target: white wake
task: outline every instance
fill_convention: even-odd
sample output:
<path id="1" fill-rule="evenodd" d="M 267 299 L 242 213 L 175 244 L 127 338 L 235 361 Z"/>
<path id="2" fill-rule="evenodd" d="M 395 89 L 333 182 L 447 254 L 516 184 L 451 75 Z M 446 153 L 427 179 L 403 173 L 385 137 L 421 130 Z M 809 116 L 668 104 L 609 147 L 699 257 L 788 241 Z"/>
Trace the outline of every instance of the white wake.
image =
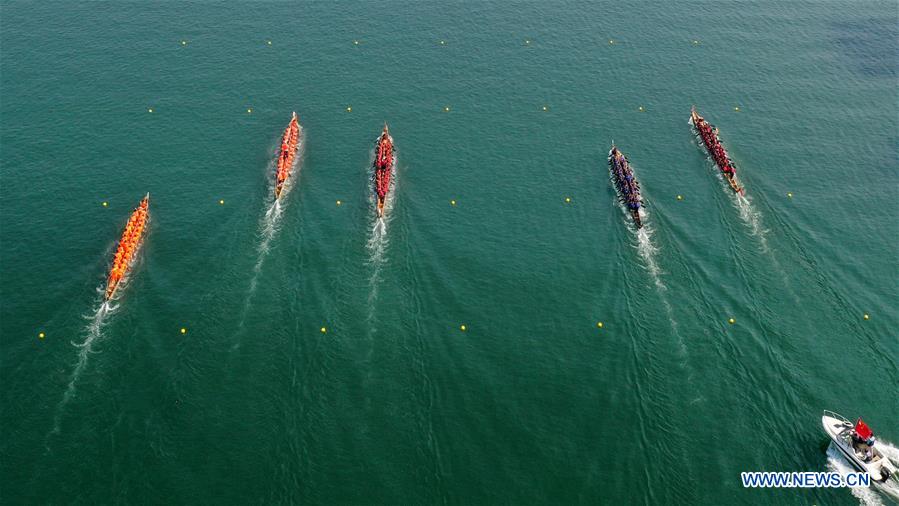
<path id="1" fill-rule="evenodd" d="M 388 228 L 392 220 L 397 184 L 397 155 L 393 154 L 391 180 L 384 204 L 383 215 L 379 217 L 377 209 L 377 198 L 373 188 L 369 189 L 370 212 L 373 217 L 370 234 L 366 245 L 369 252 L 368 262 L 371 272 L 369 279 L 370 290 L 368 299 L 369 311 L 369 320 L 373 319 L 375 303 L 377 301 L 381 270 L 387 261 L 387 250 L 389 243 Z M 374 151 L 372 157 L 372 164 L 374 159 Z"/>
<path id="2" fill-rule="evenodd" d="M 662 278 L 664 273 L 657 262 L 658 248 L 653 242 L 652 237 L 654 231 L 652 225 L 648 222 L 650 214 L 645 205 L 642 205 L 639 211 L 642 227 L 636 230 L 633 219 L 626 205 L 618 198 L 618 207 L 622 212 L 625 227 L 632 232 L 636 241 L 635 246 L 646 270 L 650 274 L 668 318 L 682 356 L 686 356 L 687 351 L 685 343 L 679 333 L 679 326 L 672 307 L 667 298 L 667 287 Z"/>
<path id="3" fill-rule="evenodd" d="M 289 176 L 282 186 L 279 198 L 275 198 L 274 194 L 277 183 L 276 178 L 277 157 L 271 160 L 266 169 L 269 179 L 269 184 L 265 204 L 266 210 L 259 222 L 257 237 L 259 241 L 256 250 L 256 258 L 248 291 L 241 314 L 239 322 L 239 329 L 243 328 L 246 316 L 252 299 L 256 291 L 260 274 L 266 258 L 270 250 L 272 241 L 281 227 L 281 218 L 286 207 L 287 198 L 298 180 L 305 148 L 305 129 L 300 128 L 297 144 L 297 150 Z"/>
<path id="4" fill-rule="evenodd" d="M 88 362 L 89 357 L 93 352 L 93 344 L 102 337 L 102 330 L 107 321 L 107 317 L 116 310 L 118 306 L 112 306 L 110 301 L 103 300 L 98 308 L 84 317 L 89 321 L 83 331 L 85 338 L 81 343 L 70 343 L 78 349 L 77 361 L 72 373 L 68 384 L 61 400 L 57 405 L 51 434 L 58 434 L 60 430 L 60 423 L 64 408 L 71 400 L 75 396 L 77 384 Z M 98 292 L 105 293 L 105 283 L 98 288 Z"/>
<path id="5" fill-rule="evenodd" d="M 734 193 L 734 201 L 741 218 L 750 229 L 752 235 L 758 238 L 763 252 L 768 253 L 769 250 L 766 238 L 768 230 L 763 227 L 761 221 L 761 213 L 753 207 L 750 197 L 740 194 Z"/>
<path id="6" fill-rule="evenodd" d="M 832 443 L 828 445 L 827 454 L 827 467 L 829 471 L 837 472 L 844 477 L 848 474 L 857 472 L 845 459 L 836 447 Z M 883 506 L 886 504 L 874 485 L 872 480 L 872 487 L 851 487 L 851 491 L 852 495 L 859 499 L 860 504 L 866 506 Z M 877 445 L 879 446 L 880 450 L 893 460 L 899 453 L 895 447 L 892 447 L 882 442 L 878 441 Z"/>

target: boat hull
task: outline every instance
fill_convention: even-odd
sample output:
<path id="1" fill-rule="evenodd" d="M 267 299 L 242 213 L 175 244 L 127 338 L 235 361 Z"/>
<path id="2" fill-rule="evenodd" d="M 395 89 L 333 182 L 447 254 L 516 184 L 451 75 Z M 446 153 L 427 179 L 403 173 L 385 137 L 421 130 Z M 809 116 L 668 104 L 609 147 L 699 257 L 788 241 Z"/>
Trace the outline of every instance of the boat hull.
<path id="1" fill-rule="evenodd" d="M 701 125 L 706 123 L 704 119 L 693 109 L 691 112 L 691 120 L 708 153 L 712 158 L 724 178 L 728 183 L 733 192 L 741 195 L 745 195 L 745 190 L 739 182 L 734 174 L 725 172 L 720 162 L 715 155 L 714 145 L 712 144 L 710 139 L 703 135 Z"/>
<path id="2" fill-rule="evenodd" d="M 609 153 L 608 161 L 609 167 L 610 180 L 617 193 L 619 200 L 633 220 L 636 229 L 642 228 L 643 224 L 639 209 L 643 204 L 642 197 L 639 189 L 639 185 L 629 165 L 625 156 L 613 146 Z M 620 179 L 622 176 L 631 178 L 630 192 L 625 192 L 628 182 Z M 619 167 L 623 167 L 622 174 L 616 174 L 616 161 L 620 164 Z M 636 202 L 638 209 L 631 208 L 630 204 Z"/>
<path id="3" fill-rule="evenodd" d="M 383 218 L 385 211 L 386 200 L 391 188 L 393 173 L 395 165 L 395 150 L 392 137 L 390 136 L 386 124 L 383 131 L 376 141 L 375 148 L 375 156 L 372 165 L 372 190 L 376 199 L 378 219 Z"/>
<path id="4" fill-rule="evenodd" d="M 299 145 L 299 138 L 302 128 L 299 124 L 297 115 L 293 111 L 291 120 L 284 132 L 282 136 L 281 145 L 278 151 L 278 157 L 277 168 L 275 176 L 275 186 L 274 193 L 276 201 L 281 197 L 294 168 Z"/>
<path id="5" fill-rule="evenodd" d="M 130 271 L 135 258 L 142 245 L 148 221 L 149 192 L 134 211 L 131 216 L 119 244 L 113 266 L 107 279 L 107 286 L 104 294 L 104 298 L 107 302 L 113 298 L 125 277 Z M 135 228 L 127 247 L 122 249 L 126 242 L 127 233 L 133 225 Z M 126 252 L 123 257 L 119 257 L 122 251 Z"/>

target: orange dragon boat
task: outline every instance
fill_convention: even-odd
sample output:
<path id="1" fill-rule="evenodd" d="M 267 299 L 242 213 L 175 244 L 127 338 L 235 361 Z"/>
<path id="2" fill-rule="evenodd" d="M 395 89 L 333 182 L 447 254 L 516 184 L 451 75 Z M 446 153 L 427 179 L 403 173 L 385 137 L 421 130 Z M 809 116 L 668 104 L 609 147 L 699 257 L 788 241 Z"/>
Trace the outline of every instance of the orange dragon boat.
<path id="1" fill-rule="evenodd" d="M 107 287 L 105 293 L 105 300 L 109 300 L 114 296 L 119 285 L 128 272 L 139 249 L 148 218 L 149 192 L 138 206 L 131 214 L 119 242 L 107 280 Z"/>
<path id="2" fill-rule="evenodd" d="M 294 166 L 298 147 L 300 128 L 296 112 L 293 112 L 291 120 L 284 132 L 282 136 L 278 157 L 276 176 L 276 183 L 274 192 L 276 199 L 280 198 L 284 185 L 291 174 Z"/>

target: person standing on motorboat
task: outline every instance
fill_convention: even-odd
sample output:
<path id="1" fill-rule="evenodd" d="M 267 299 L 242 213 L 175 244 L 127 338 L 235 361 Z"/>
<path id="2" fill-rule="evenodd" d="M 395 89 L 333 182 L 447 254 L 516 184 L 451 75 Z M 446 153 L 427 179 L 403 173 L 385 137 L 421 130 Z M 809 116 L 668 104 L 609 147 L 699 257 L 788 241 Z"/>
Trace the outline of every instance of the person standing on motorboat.
<path id="1" fill-rule="evenodd" d="M 859 418 L 850 433 L 853 448 L 862 459 L 866 462 L 870 462 L 875 456 L 873 449 L 876 439 L 871 429 Z"/>

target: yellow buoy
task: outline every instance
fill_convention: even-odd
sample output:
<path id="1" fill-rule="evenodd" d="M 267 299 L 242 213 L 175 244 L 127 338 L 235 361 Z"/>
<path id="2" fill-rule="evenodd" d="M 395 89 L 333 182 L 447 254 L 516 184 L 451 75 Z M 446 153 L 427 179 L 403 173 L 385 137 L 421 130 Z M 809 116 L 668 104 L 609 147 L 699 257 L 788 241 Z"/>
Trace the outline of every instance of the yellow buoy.
<path id="1" fill-rule="evenodd" d="M 247 111 L 248 115 L 250 113 L 252 113 L 252 108 L 248 108 Z"/>
<path id="2" fill-rule="evenodd" d="M 348 106 L 346 109 L 347 112 L 351 112 L 352 111 L 352 107 Z"/>
<path id="3" fill-rule="evenodd" d="M 151 108 L 149 108 L 148 111 L 149 113 L 153 113 L 153 109 Z"/>
<path id="4" fill-rule="evenodd" d="M 180 330 L 181 335 L 182 334 L 186 334 L 187 330 L 187 329 L 182 327 Z"/>
<path id="5" fill-rule="evenodd" d="M 728 321 L 729 324 L 733 324 L 735 323 L 735 319 L 734 318 L 730 318 Z"/>
<path id="6" fill-rule="evenodd" d="M 570 197 L 566 197 L 565 200 L 566 203 L 570 203 L 571 201 Z"/>
<path id="7" fill-rule="evenodd" d="M 466 325 L 462 324 L 461 326 L 460 324 L 460 330 L 463 332 L 465 332 L 467 328 Z"/>
<path id="8" fill-rule="evenodd" d="M 451 200 L 450 202 L 452 206 L 455 206 L 456 205 L 456 201 L 455 200 Z"/>
<path id="9" fill-rule="evenodd" d="M 222 199 L 220 199 L 219 202 L 220 205 L 223 205 L 224 204 L 224 200 Z"/>
<path id="10" fill-rule="evenodd" d="M 325 327 L 321 327 L 320 330 L 321 333 L 325 333 L 327 332 L 327 328 Z"/>
<path id="11" fill-rule="evenodd" d="M 681 195 L 677 195 L 677 200 L 683 200 L 683 196 Z"/>
<path id="12" fill-rule="evenodd" d="M 792 192 L 788 192 L 787 195 L 790 198 L 794 197 L 793 196 Z"/>
<path id="13" fill-rule="evenodd" d="M 641 112 L 645 112 L 643 111 L 645 110 L 643 106 L 639 106 L 638 110 Z"/>
<path id="14" fill-rule="evenodd" d="M 870 318 L 868 314 L 864 314 L 863 317 L 866 321 L 867 320 Z"/>
<path id="15" fill-rule="evenodd" d="M 340 206 L 342 204 L 341 200 L 337 200 L 336 203 L 337 206 Z"/>
<path id="16" fill-rule="evenodd" d="M 38 335 L 39 338 L 42 339 L 45 337 L 45 333 L 44 332 L 40 332 Z"/>
<path id="17" fill-rule="evenodd" d="M 736 106 L 738 107 L 734 107 L 734 111 L 737 112 L 741 111 L 740 110 L 740 107 Z"/>
<path id="18" fill-rule="evenodd" d="M 450 107 L 449 106 L 445 106 L 447 107 L 444 107 L 444 112 L 448 112 L 450 111 Z"/>
<path id="19" fill-rule="evenodd" d="M 598 322 L 597 325 L 598 328 L 603 328 L 604 326 L 603 322 Z"/>
<path id="20" fill-rule="evenodd" d="M 108 206 L 108 202 L 104 201 L 102 204 L 103 207 L 107 207 Z"/>

